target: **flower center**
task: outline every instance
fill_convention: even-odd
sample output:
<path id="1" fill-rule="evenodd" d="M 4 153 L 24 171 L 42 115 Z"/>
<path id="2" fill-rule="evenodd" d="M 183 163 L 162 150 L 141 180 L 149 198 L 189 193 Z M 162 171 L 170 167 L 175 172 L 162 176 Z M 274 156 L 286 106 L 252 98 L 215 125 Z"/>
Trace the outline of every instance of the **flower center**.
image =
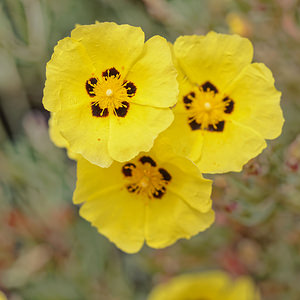
<path id="1" fill-rule="evenodd" d="M 86 89 L 89 96 L 94 99 L 91 103 L 92 115 L 96 117 L 105 117 L 111 114 L 120 117 L 125 117 L 128 111 L 130 105 L 128 100 L 135 95 L 136 89 L 134 84 L 123 79 L 120 74 L 115 68 L 112 68 L 107 70 L 102 73 L 102 77 L 98 78 L 94 77 L 86 81 Z"/>
<path id="2" fill-rule="evenodd" d="M 157 198 L 161 198 L 166 192 L 166 187 L 171 180 L 171 176 L 166 170 L 162 168 L 158 168 L 155 162 L 151 157 L 147 156 L 143 156 L 135 163 L 128 163 L 123 166 L 122 171 L 125 176 L 126 183 L 125 186 L 129 192 L 145 196 L 150 199 Z"/>
<path id="3" fill-rule="evenodd" d="M 113 92 L 111 89 L 107 89 L 106 94 L 108 96 L 112 96 Z"/>
<path id="4" fill-rule="evenodd" d="M 196 88 L 184 97 L 183 100 L 188 116 L 188 122 L 192 130 L 203 129 L 201 130 L 216 131 L 223 131 L 226 118 L 226 114 L 231 113 L 233 109 L 234 103 L 230 98 L 226 97 L 220 93 L 218 91 L 211 83 L 207 82 L 201 86 Z"/>

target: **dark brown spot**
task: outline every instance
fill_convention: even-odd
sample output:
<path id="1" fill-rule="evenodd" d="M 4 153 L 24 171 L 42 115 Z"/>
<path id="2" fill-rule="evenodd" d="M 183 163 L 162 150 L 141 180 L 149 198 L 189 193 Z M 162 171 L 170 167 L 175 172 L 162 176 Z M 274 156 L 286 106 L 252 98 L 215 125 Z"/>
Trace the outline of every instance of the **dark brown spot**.
<path id="1" fill-rule="evenodd" d="M 97 82 L 98 82 L 96 78 L 90 78 L 90 79 L 86 81 L 86 87 L 87 93 L 88 93 L 90 97 L 94 97 L 97 95 L 94 93 L 94 89 L 97 84 Z"/>
<path id="2" fill-rule="evenodd" d="M 100 108 L 99 104 L 95 102 L 92 102 L 91 107 L 92 111 L 92 115 L 96 117 L 107 117 L 109 113 L 108 109 L 106 108 L 104 109 Z"/>
<path id="3" fill-rule="evenodd" d="M 165 181 L 170 181 L 172 177 L 171 176 L 165 169 L 161 168 L 158 169 L 160 170 L 158 170 L 162 176 Z"/>
<path id="4" fill-rule="evenodd" d="M 127 185 L 127 187 L 126 187 L 129 192 L 134 193 L 138 188 L 138 186 L 134 185 L 136 186 L 132 185 Z"/>
<path id="5" fill-rule="evenodd" d="M 222 121 L 218 122 L 215 126 L 215 128 L 211 123 L 208 127 L 207 130 L 209 131 L 222 132 L 224 129 L 225 121 Z"/>
<path id="6" fill-rule="evenodd" d="M 151 166 L 155 167 L 156 165 L 156 164 L 152 158 L 148 156 L 143 156 L 139 159 L 142 164 L 149 163 L 150 163 Z"/>
<path id="7" fill-rule="evenodd" d="M 117 71 L 114 67 L 112 68 L 105 70 L 107 71 L 102 72 L 102 76 L 105 77 L 112 77 L 112 76 L 120 78 L 120 74 L 118 70 Z"/>
<path id="8" fill-rule="evenodd" d="M 234 101 L 230 99 L 227 97 L 226 96 L 223 100 L 225 103 L 227 100 L 227 103 L 226 107 L 224 111 L 225 113 L 229 114 L 233 111 L 234 107 Z"/>
<path id="9" fill-rule="evenodd" d="M 197 120 L 193 120 L 189 122 L 189 126 L 190 126 L 192 130 L 196 130 L 201 129 L 201 124 L 199 124 L 195 121 Z"/>
<path id="10" fill-rule="evenodd" d="M 114 110 L 116 111 L 114 113 L 119 117 L 125 117 L 128 111 L 129 107 L 129 103 L 127 101 L 123 101 L 122 104 L 122 106 Z"/>
<path id="11" fill-rule="evenodd" d="M 125 164 L 122 168 L 122 171 L 125 176 L 127 177 L 132 176 L 132 168 L 136 168 L 135 164 L 131 163 L 129 163 Z"/>
<path id="12" fill-rule="evenodd" d="M 205 83 L 201 85 L 201 89 L 202 88 L 204 92 L 206 92 L 210 90 L 210 91 L 214 91 L 214 93 L 218 93 L 218 89 L 211 83 L 209 81 L 205 82 Z"/>
<path id="13" fill-rule="evenodd" d="M 183 98 L 183 102 L 186 104 L 188 104 L 192 103 L 192 101 L 189 97 L 189 95 L 188 95 Z"/>
<path id="14" fill-rule="evenodd" d="M 135 94 L 137 89 L 135 85 L 131 82 L 128 82 L 124 81 L 123 86 L 126 88 L 128 97 L 133 97 Z"/>
<path id="15" fill-rule="evenodd" d="M 162 197 L 165 193 L 166 192 L 166 188 L 164 187 L 162 187 L 161 190 L 156 190 L 152 195 L 154 198 L 161 199 Z"/>

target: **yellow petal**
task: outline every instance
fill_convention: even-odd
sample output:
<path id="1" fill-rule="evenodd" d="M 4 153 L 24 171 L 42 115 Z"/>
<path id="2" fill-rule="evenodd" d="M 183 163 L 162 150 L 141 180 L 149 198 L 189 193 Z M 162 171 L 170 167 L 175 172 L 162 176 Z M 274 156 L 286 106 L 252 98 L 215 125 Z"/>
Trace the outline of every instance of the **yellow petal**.
<path id="1" fill-rule="evenodd" d="M 58 128 L 57 123 L 57 121 L 56 114 L 52 112 L 49 121 L 49 133 L 50 137 L 54 144 L 58 147 L 62 147 L 66 148 L 70 146 L 69 145 L 65 138 L 62 136 Z"/>
<path id="2" fill-rule="evenodd" d="M 92 77 L 92 73 L 96 71 L 84 48 L 80 43 L 70 38 L 65 38 L 58 42 L 51 59 L 47 64 L 46 73 L 46 79 L 44 91 L 43 104 L 46 109 L 53 112 L 57 111 L 64 107 L 68 108 L 69 107 L 87 102 L 90 100 L 85 87 L 86 80 Z"/>
<path id="3" fill-rule="evenodd" d="M 248 161 L 262 152 L 266 145 L 264 138 L 258 133 L 252 129 L 234 121 L 225 121 L 224 131 L 220 132 L 216 132 L 204 131 L 204 140 L 200 160 L 195 162 L 203 173 L 223 173 L 231 171 L 239 172 Z"/>
<path id="4" fill-rule="evenodd" d="M 119 248 L 128 253 L 135 253 L 140 250 L 144 243 L 144 225 L 145 217 L 144 219 L 145 208 L 144 203 L 140 199 L 131 197 L 127 191 L 123 189 L 124 190 L 112 190 L 98 198 L 96 192 L 93 196 L 95 199 L 84 203 L 80 209 L 80 215 L 84 218 L 89 221 L 97 228 L 99 232 L 105 236 Z"/>
<path id="5" fill-rule="evenodd" d="M 110 168 L 104 169 L 89 163 L 88 161 L 82 159 L 78 161 L 78 178 L 75 192 L 73 198 L 74 204 L 85 202 L 80 209 L 80 215 L 93 224 L 98 230 L 102 234 L 124 251 L 130 253 L 134 253 L 140 250 L 144 242 L 144 237 L 145 205 L 142 199 L 129 193 L 122 184 L 123 180 L 120 164 L 114 163 Z"/>
<path id="6" fill-rule="evenodd" d="M 154 288 L 150 295 L 148 300 L 176 300 L 197 299 L 230 300 L 232 299 L 227 299 L 227 291 L 230 284 L 230 278 L 226 273 L 217 271 L 208 271 L 210 272 L 205 272 L 193 274 L 187 274 L 176 277 L 164 284 L 161 284 Z"/>
<path id="7" fill-rule="evenodd" d="M 239 278 L 234 282 L 233 287 L 228 294 L 228 299 L 231 300 L 259 300 L 260 298 L 259 292 L 258 292 L 253 283 L 249 278 L 245 277 L 240 277 L 242 278 Z"/>
<path id="8" fill-rule="evenodd" d="M 146 216 L 145 235 L 147 244 L 153 248 L 161 248 L 169 246 L 179 239 L 184 238 L 188 239 L 192 236 L 208 228 L 214 222 L 214 213 L 211 209 L 207 213 L 202 213 L 194 209 L 181 198 L 170 191 L 167 191 L 165 195 L 161 199 L 154 201 L 150 201 L 146 209 Z"/>
<path id="9" fill-rule="evenodd" d="M 69 150 L 75 153 L 79 153 L 80 154 L 91 162 L 102 167 L 107 167 L 111 165 L 112 161 L 107 148 L 109 129 L 109 119 L 106 117 L 93 117 L 91 113 L 91 108 L 89 104 L 85 105 L 75 106 L 74 107 L 57 112 L 57 125 L 59 130 L 63 136 L 69 143 Z"/>
<path id="10" fill-rule="evenodd" d="M 5 294 L 0 291 L 0 300 L 7 300 L 7 296 L 6 298 Z"/>
<path id="11" fill-rule="evenodd" d="M 238 278 L 235 282 L 227 273 L 220 271 L 209 271 L 205 272 L 192 274 L 187 274 L 175 277 L 167 283 L 161 284 L 154 288 L 149 297 L 148 300 L 175 300 L 198 299 L 227 300 L 258 300 L 260 299 L 250 278 L 244 277 Z"/>
<path id="12" fill-rule="evenodd" d="M 170 108 L 156 108 L 148 106 L 139 105 L 131 103 L 127 115 L 123 118 L 110 118 L 110 133 L 108 145 L 109 153 L 113 159 L 122 162 L 127 161 L 134 157 L 141 151 L 149 151 L 153 145 L 154 140 L 158 134 L 167 128 L 172 122 L 174 117 Z"/>
<path id="13" fill-rule="evenodd" d="M 67 149 L 67 154 L 70 159 L 76 160 L 80 155 L 72 152 L 73 151 L 70 151 L 69 143 L 67 141 L 62 135 L 58 128 L 57 123 L 56 113 L 51 113 L 51 116 L 49 120 L 49 132 L 50 138 L 54 144 L 58 147 L 65 148 Z"/>
<path id="14" fill-rule="evenodd" d="M 255 63 L 245 68 L 238 78 L 226 89 L 225 94 L 228 94 L 235 102 L 235 107 L 232 116 L 234 120 L 252 128 L 261 134 L 265 139 L 274 139 L 280 135 L 284 121 L 281 108 L 280 107 L 280 99 L 281 93 L 277 91 L 274 85 L 274 79 L 270 70 L 263 64 Z"/>
<path id="15" fill-rule="evenodd" d="M 171 192 L 180 198 L 184 201 L 194 209 L 202 213 L 206 213 L 211 209 L 212 203 L 210 198 L 212 185 L 212 181 L 203 178 L 199 170 L 195 165 L 184 158 L 177 156 L 173 157 L 169 156 L 166 163 L 162 163 L 160 167 L 164 168 L 173 174 L 177 174 L 173 178 L 168 188 Z"/>
<path id="16" fill-rule="evenodd" d="M 142 56 L 133 66 L 126 77 L 126 80 L 131 81 L 136 85 L 137 89 L 135 96 L 132 98 L 132 102 L 139 104 L 157 107 L 171 107 L 177 102 L 178 86 L 176 79 L 177 73 L 172 61 L 172 57 L 170 49 L 166 40 L 159 36 L 154 36 L 146 42 Z"/>
<path id="17" fill-rule="evenodd" d="M 96 24 L 90 25 L 78 25 L 72 32 L 70 36 L 80 42 L 85 48 L 97 71 L 101 73 L 110 68 L 115 67 L 124 77 L 128 71 L 128 70 L 140 55 L 144 47 L 144 34 L 141 28 L 128 25 L 118 25 L 112 22 L 105 22 L 101 23 L 97 22 Z"/>
<path id="18" fill-rule="evenodd" d="M 157 143 L 162 146 L 163 145 L 169 145 L 174 153 L 180 156 L 187 157 L 193 161 L 199 160 L 200 159 L 204 138 L 203 131 L 199 130 L 192 130 L 188 124 L 188 116 L 184 113 L 178 112 L 177 106 L 174 110 L 174 120 L 170 127 L 160 134 L 157 140 Z M 177 105 L 180 105 L 179 102 Z"/>
<path id="19" fill-rule="evenodd" d="M 211 32 L 205 36 L 181 36 L 175 41 L 174 48 L 174 52 L 180 67 L 190 80 L 194 83 L 200 85 L 208 81 L 215 85 L 218 89 L 222 89 L 234 79 L 242 70 L 246 66 L 251 63 L 253 55 L 253 48 L 249 40 L 236 35 L 230 35 L 220 34 L 213 32 Z"/>

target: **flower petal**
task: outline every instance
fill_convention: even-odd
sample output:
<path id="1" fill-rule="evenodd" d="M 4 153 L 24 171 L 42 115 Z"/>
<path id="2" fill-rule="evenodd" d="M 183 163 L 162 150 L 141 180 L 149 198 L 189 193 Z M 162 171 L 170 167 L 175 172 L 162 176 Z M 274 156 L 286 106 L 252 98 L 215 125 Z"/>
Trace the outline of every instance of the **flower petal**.
<path id="1" fill-rule="evenodd" d="M 235 110 L 231 117 L 238 122 L 250 127 L 260 133 L 265 139 L 274 139 L 280 135 L 284 121 L 281 108 L 280 107 L 280 99 L 281 93 L 277 91 L 274 85 L 274 79 L 270 70 L 263 64 L 256 63 L 255 64 L 249 65 L 228 88 L 225 93 L 229 95 L 235 102 Z"/>
<path id="2" fill-rule="evenodd" d="M 84 105 L 78 106 L 77 106 L 57 112 L 57 125 L 59 130 L 63 136 L 68 142 L 70 151 L 81 154 L 85 158 L 89 160 L 89 161 L 102 167 L 106 167 L 111 166 L 112 160 L 108 152 L 107 146 L 109 131 L 109 121 L 107 117 L 93 117 L 91 111 L 90 105 Z"/>
<path id="3" fill-rule="evenodd" d="M 202 173 L 223 173 L 231 171 L 235 171 L 238 172 L 242 170 L 243 165 L 247 163 L 252 158 L 261 153 L 266 146 L 264 138 L 258 133 L 252 129 L 234 121 L 227 121 L 225 124 L 224 131 L 220 132 L 216 132 L 204 131 L 204 141 L 202 149 L 202 155 L 199 161 L 195 161 Z"/>
<path id="4" fill-rule="evenodd" d="M 228 295 L 228 299 L 233 300 L 259 300 L 260 298 L 259 293 L 256 289 L 253 283 L 249 278 L 245 277 L 242 277 L 234 281 L 232 289 L 229 291 Z"/>
<path id="5" fill-rule="evenodd" d="M 186 238 L 188 239 L 192 236 L 208 228 L 214 222 L 214 213 L 212 209 L 205 213 L 201 213 L 190 206 L 178 196 L 170 191 L 167 191 L 165 195 L 161 199 L 150 201 L 146 209 L 145 235 L 147 244 L 153 248 L 161 248 L 166 247 L 172 244 L 177 240 L 181 238 Z"/>
<path id="6" fill-rule="evenodd" d="M 130 160 L 140 152 L 143 151 L 149 151 L 153 145 L 154 140 L 160 132 L 166 129 L 172 122 L 174 117 L 170 108 L 156 108 L 148 106 L 137 105 L 132 103 L 127 114 L 124 118 L 110 118 L 110 134 L 108 144 L 109 153 L 113 159 L 122 162 Z"/>
<path id="7" fill-rule="evenodd" d="M 132 102 L 139 104 L 157 107 L 170 107 L 176 104 L 178 92 L 178 85 L 176 80 L 177 74 L 176 70 L 173 64 L 170 48 L 166 40 L 159 36 L 154 36 L 145 43 L 144 51 L 141 57 L 133 66 L 126 77 L 126 80 L 131 81 L 136 85 L 137 89 L 135 96 L 132 98 Z"/>
<path id="8" fill-rule="evenodd" d="M 194 209 L 202 213 L 206 213 L 211 209 L 212 203 L 210 196 L 212 188 L 212 181 L 203 178 L 199 170 L 193 163 L 186 159 L 178 156 L 171 157 L 170 155 L 166 163 L 160 163 L 161 167 L 169 171 L 173 176 L 168 188 L 172 193 L 179 197 Z"/>
<path id="9" fill-rule="evenodd" d="M 174 110 L 175 116 L 174 120 L 170 127 L 160 134 L 158 138 L 157 137 L 157 142 L 160 146 L 165 145 L 169 145 L 174 153 L 180 156 L 187 157 L 193 161 L 199 160 L 200 158 L 204 139 L 203 130 L 191 130 L 191 128 L 188 124 L 188 117 L 185 113 L 177 112 L 181 108 L 176 106 Z M 180 106 L 179 102 L 177 105 Z"/>
<path id="10" fill-rule="evenodd" d="M 47 79 L 45 83 L 43 102 L 44 107 L 48 110 L 54 112 L 59 110 L 63 107 L 67 108 L 76 105 L 89 101 L 89 96 L 85 88 L 86 80 L 90 78 L 95 69 L 84 48 L 80 43 L 70 38 L 65 38 L 58 42 L 51 59 L 47 64 L 46 75 Z"/>
<path id="11" fill-rule="evenodd" d="M 74 203 L 86 202 L 80 207 L 80 215 L 91 223 L 97 228 L 99 232 L 105 236 L 118 247 L 122 250 L 129 253 L 134 253 L 140 250 L 144 242 L 145 202 L 137 196 L 133 197 L 124 187 L 120 186 L 121 181 L 121 165 L 116 163 L 111 166 L 111 168 L 105 169 L 105 173 L 102 169 L 83 160 L 79 160 L 78 165 L 78 179 L 76 188 L 73 199 Z"/>
<path id="12" fill-rule="evenodd" d="M 224 89 L 241 71 L 244 67 L 251 63 L 253 55 L 253 48 L 250 41 L 237 35 L 232 35 L 218 34 L 214 32 L 210 32 L 205 36 L 181 36 L 175 41 L 174 48 L 175 55 L 181 68 L 191 81 L 199 85 L 200 85 L 208 81 L 216 85 L 218 89 Z"/>
<path id="13" fill-rule="evenodd" d="M 225 273 L 220 271 L 211 271 L 207 272 L 192 274 L 186 274 L 178 276 L 172 279 L 168 282 L 159 285 L 153 289 L 148 300 L 168 300 L 199 299 L 219 299 L 219 296 L 226 297 L 227 291 L 231 284 L 229 276 Z"/>
<path id="14" fill-rule="evenodd" d="M 67 149 L 67 154 L 70 159 L 76 160 L 80 155 L 72 152 L 72 151 L 69 150 L 69 144 L 65 138 L 62 135 L 57 125 L 57 120 L 56 113 L 51 113 L 51 115 L 49 121 L 49 132 L 50 138 L 54 144 L 58 147 L 65 148 Z"/>
<path id="15" fill-rule="evenodd" d="M 144 34 L 141 28 L 128 25 L 118 25 L 112 22 L 104 22 L 102 23 L 96 22 L 96 24 L 90 25 L 78 25 L 71 33 L 71 37 L 80 42 L 85 48 L 97 71 L 101 73 L 110 68 L 115 67 L 124 77 L 129 69 L 142 52 L 144 45 Z"/>

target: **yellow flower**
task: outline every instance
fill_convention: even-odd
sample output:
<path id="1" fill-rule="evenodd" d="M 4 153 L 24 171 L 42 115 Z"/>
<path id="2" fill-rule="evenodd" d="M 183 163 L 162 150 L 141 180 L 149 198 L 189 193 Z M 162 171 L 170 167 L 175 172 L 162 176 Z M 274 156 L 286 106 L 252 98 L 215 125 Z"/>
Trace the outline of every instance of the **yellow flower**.
<path id="1" fill-rule="evenodd" d="M 67 142 L 71 152 L 80 154 L 89 161 L 102 167 L 108 167 L 114 160 L 122 162 L 130 160 L 141 151 L 149 151 L 157 135 L 168 127 L 173 120 L 173 114 L 169 107 L 176 103 L 178 91 L 176 78 L 177 74 L 173 64 L 168 43 L 162 37 L 154 36 L 144 44 L 144 33 L 140 28 L 127 25 L 118 25 L 114 23 L 97 23 L 92 25 L 78 26 L 71 32 L 71 36 L 59 41 L 47 66 L 43 103 L 46 109 L 55 114 L 57 130 Z"/>
<path id="2" fill-rule="evenodd" d="M 130 162 L 122 163 L 115 162 L 108 168 L 101 168 L 83 159 L 78 159 L 77 178 L 77 183 L 73 198 L 75 204 L 83 204 L 80 209 L 80 215 L 87 220 L 119 248 L 128 253 L 134 253 L 140 250 L 145 241 L 152 248 L 162 248 L 170 245 L 180 238 L 188 238 L 208 228 L 214 220 L 214 213 L 211 208 L 211 181 L 203 179 L 196 166 L 187 159 L 168 155 L 169 151 L 165 149 L 159 153 L 152 148 L 151 152 L 141 154 Z"/>
<path id="3" fill-rule="evenodd" d="M 7 300 L 7 296 L 6 298 L 5 294 L 0 291 L 0 300 Z"/>
<path id="4" fill-rule="evenodd" d="M 249 40 L 235 35 L 227 35 L 211 32 L 205 36 L 182 36 L 177 39 L 173 47 L 175 60 L 179 74 L 178 78 L 180 91 L 178 102 L 174 110 L 175 116 L 174 122 L 162 135 L 160 140 L 163 144 L 167 143 L 172 144 L 177 153 L 188 157 L 194 161 L 203 173 L 221 173 L 231 171 L 240 171 L 245 163 L 260 153 L 266 146 L 265 139 L 274 139 L 280 135 L 282 127 L 284 121 L 279 103 L 281 93 L 276 90 L 273 77 L 270 71 L 263 63 L 251 63 L 253 55 L 253 49 Z"/>
<path id="5" fill-rule="evenodd" d="M 168 283 L 160 285 L 153 290 L 148 299 L 149 300 L 224 300 L 259 300 L 260 298 L 259 293 L 250 279 L 246 277 L 243 277 L 233 280 L 224 272 L 218 271 L 212 271 L 208 272 L 204 272 L 197 274 L 182 275 L 173 279 Z"/>

